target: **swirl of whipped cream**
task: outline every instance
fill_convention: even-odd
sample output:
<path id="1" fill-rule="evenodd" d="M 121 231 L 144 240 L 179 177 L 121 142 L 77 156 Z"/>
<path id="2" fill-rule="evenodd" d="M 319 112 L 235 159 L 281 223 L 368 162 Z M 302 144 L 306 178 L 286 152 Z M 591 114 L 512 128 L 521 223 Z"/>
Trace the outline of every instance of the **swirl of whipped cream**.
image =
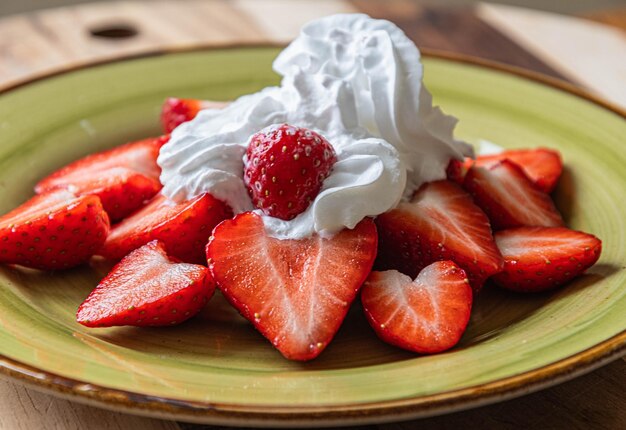
<path id="1" fill-rule="evenodd" d="M 432 97 L 422 85 L 422 70 L 419 51 L 400 29 L 388 21 L 372 19 L 363 13 L 331 16 L 313 21 L 303 28 L 300 35 L 274 60 L 274 70 L 283 76 L 281 84 L 238 99 L 225 108 L 204 110 L 193 120 L 174 129 L 169 142 L 162 147 L 158 162 L 162 169 L 163 194 L 175 199 L 191 198 L 206 191 L 228 203 L 236 213 L 253 209 L 243 182 L 243 156 L 251 135 L 268 126 L 283 123 L 311 129 L 323 135 L 334 146 L 338 160 L 315 200 L 302 214 L 289 221 L 262 216 L 268 234 L 280 238 L 301 238 L 315 233 L 332 234 L 345 227 L 352 228 L 366 216 L 375 216 L 394 208 L 403 197 L 408 198 L 424 182 L 445 178 L 445 171 L 450 159 L 473 155 L 471 147 L 454 139 L 452 133 L 457 120 L 432 107 Z"/>

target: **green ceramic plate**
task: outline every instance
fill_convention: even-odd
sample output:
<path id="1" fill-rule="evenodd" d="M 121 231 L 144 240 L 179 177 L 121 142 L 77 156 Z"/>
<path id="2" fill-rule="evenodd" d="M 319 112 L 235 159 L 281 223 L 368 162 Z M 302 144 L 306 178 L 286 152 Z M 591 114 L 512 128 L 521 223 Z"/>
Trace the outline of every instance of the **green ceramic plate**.
<path id="1" fill-rule="evenodd" d="M 74 323 L 74 311 L 104 273 L 101 267 L 84 267 L 55 275 L 0 266 L 0 366 L 5 374 L 47 390 L 104 407 L 157 416 L 212 423 L 301 425 L 374 422 L 434 414 L 491 402 L 541 388 L 597 367 L 622 353 L 626 342 L 626 234 L 624 225 L 626 180 L 626 122 L 620 114 L 587 98 L 513 74 L 461 62 L 432 57 L 425 60 L 426 83 L 444 110 L 460 118 L 458 136 L 472 142 L 487 139 L 507 147 L 547 146 L 561 150 L 567 168 L 555 194 L 558 206 L 571 227 L 590 232 L 605 240 L 602 258 L 586 275 L 555 293 L 523 297 L 489 288 L 478 298 L 468 330 L 458 346 L 445 354 L 420 357 L 383 344 L 369 328 L 358 306 L 354 306 L 333 343 L 317 360 L 305 364 L 286 361 L 217 295 L 200 316 L 178 327 L 158 329 L 117 328 L 89 330 Z M 0 94 L 0 212 L 6 212 L 29 197 L 35 180 L 82 155 L 159 132 L 158 113 L 165 95 L 227 100 L 278 82 L 270 67 L 277 48 L 250 48 L 177 53 L 95 66 L 51 77 Z"/>

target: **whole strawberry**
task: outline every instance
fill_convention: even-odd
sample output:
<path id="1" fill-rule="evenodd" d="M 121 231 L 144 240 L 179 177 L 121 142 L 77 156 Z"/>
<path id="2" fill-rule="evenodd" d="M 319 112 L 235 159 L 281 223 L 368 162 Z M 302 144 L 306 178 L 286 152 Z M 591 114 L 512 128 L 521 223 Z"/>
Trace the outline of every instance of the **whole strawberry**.
<path id="1" fill-rule="evenodd" d="M 286 220 L 292 219 L 306 209 L 319 192 L 323 182 L 329 175 L 336 158 L 332 145 L 323 137 L 313 131 L 284 124 L 269 127 L 252 136 L 244 160 L 244 181 L 255 206 L 261 209 L 265 214 Z"/>

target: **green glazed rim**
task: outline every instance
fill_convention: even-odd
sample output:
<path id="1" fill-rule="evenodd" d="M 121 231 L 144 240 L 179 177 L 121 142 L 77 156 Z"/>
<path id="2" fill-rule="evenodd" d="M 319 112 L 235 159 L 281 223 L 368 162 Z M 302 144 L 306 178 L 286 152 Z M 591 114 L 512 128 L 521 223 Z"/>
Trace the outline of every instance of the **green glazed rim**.
<path id="1" fill-rule="evenodd" d="M 243 404 L 191 401 L 145 394 L 113 388 L 87 382 L 48 372 L 0 354 L 0 373 L 35 388 L 77 401 L 113 410 L 179 420 L 217 424 L 238 424 L 266 426 L 292 426 L 358 424 L 391 421 L 428 416 L 465 409 L 507 399 L 532 392 L 559 383 L 595 369 L 626 354 L 626 328 L 609 338 L 573 355 L 532 370 L 465 388 L 409 398 L 359 403 L 336 403 L 316 406 Z M 433 51 L 423 50 L 425 58 L 456 64 L 466 64 L 520 77 L 585 100 L 626 119 L 626 111 L 568 83 L 533 72 L 472 57 Z M 172 52 L 156 52 L 82 66 L 65 71 L 57 72 L 11 86 L 0 91 L 2 95 L 26 85 L 68 72 L 149 56 L 166 55 Z M 197 47 L 188 52 L 215 49 L 211 47 Z M 232 48 L 250 47 L 246 45 Z"/>

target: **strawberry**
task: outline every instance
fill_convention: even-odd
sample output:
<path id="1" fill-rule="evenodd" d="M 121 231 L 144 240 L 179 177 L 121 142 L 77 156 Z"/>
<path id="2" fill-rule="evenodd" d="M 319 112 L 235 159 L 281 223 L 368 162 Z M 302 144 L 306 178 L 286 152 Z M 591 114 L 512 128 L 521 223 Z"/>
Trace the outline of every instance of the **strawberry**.
<path id="1" fill-rule="evenodd" d="M 290 220 L 306 209 L 319 192 L 325 179 L 329 175 L 336 158 L 332 145 L 320 135 L 310 130 L 284 124 L 279 126 L 271 126 L 256 134 L 251 138 L 244 160 L 244 180 L 254 204 L 266 214 L 286 220 Z"/>
<path id="2" fill-rule="evenodd" d="M 109 231 L 109 219 L 98 198 L 94 196 L 85 196 L 77 197 L 64 189 L 35 196 L 17 208 L 0 218 L 0 262 L 20 265 L 43 270 L 63 269 L 75 266 L 88 260 L 103 244 Z"/>
<path id="3" fill-rule="evenodd" d="M 152 241 L 132 252 L 116 265 L 109 274 L 105 277 L 80 306 L 77 312 L 77 322 L 88 327 L 106 327 L 126 325 L 137 326 L 161 326 L 178 324 L 196 315 L 212 296 L 215 289 L 215 284 L 207 268 L 200 265 L 181 263 L 166 254 L 164 245 L 157 241 Z"/>
<path id="4" fill-rule="evenodd" d="M 213 228 L 224 219 L 229 218 L 232 214 L 229 207 L 207 193 L 188 201 L 177 203 L 171 201 L 161 194 L 157 194 L 147 205 L 112 228 L 109 236 L 98 254 L 108 259 L 119 260 L 130 252 L 155 239 L 162 241 L 169 254 L 176 257 L 185 262 L 198 263 L 205 261 L 204 249 Z"/>
<path id="5" fill-rule="evenodd" d="M 161 113 L 161 123 L 165 133 L 170 133 L 179 125 L 195 118 L 200 110 L 209 108 L 212 109 L 219 109 L 224 107 L 226 103 L 191 99 L 167 98 L 162 106 Z"/>
<path id="6" fill-rule="evenodd" d="M 460 185 L 462 185 L 466 174 L 469 169 L 473 165 L 475 160 L 468 157 L 463 160 L 465 161 L 460 161 L 456 159 L 451 159 L 449 163 L 446 171 L 447 175 L 447 179 Z"/>
<path id="7" fill-rule="evenodd" d="M 155 163 L 161 146 L 169 140 L 168 136 L 157 137 L 129 143 L 104 152 L 89 155 L 70 164 L 46 177 L 35 186 L 35 192 L 41 193 L 56 189 L 64 188 L 78 195 L 95 195 L 99 197 L 110 218 L 115 221 L 125 217 L 142 206 L 162 188 L 159 181 L 160 167 Z"/>
<path id="8" fill-rule="evenodd" d="M 215 229 L 207 247 L 209 266 L 220 289 L 233 306 L 259 330 L 286 358 L 294 360 L 310 360 L 319 355 L 333 338 L 363 282 L 369 273 L 376 254 L 377 237 L 375 225 L 370 219 L 363 220 L 352 230 L 345 229 L 329 238 L 317 236 L 296 240 L 280 240 L 267 236 L 261 217 L 251 212 L 247 212 L 219 224 Z"/>
<path id="9" fill-rule="evenodd" d="M 379 249 L 377 268 L 381 270 L 396 269 L 412 277 L 416 276 L 420 270 L 436 261 L 445 260 L 452 260 L 466 271 L 474 289 L 478 291 L 486 278 L 501 270 L 503 262 L 492 235 L 488 218 L 473 202 L 470 196 L 458 186 L 452 182 L 444 180 L 425 184 L 417 191 L 410 202 L 401 204 L 396 208 L 379 216 L 376 220 L 379 234 Z"/>
<path id="10" fill-rule="evenodd" d="M 521 292 L 537 292 L 555 288 L 562 285 L 581 274 L 598 260 L 601 252 L 601 241 L 593 235 L 560 227 L 521 227 L 497 232 L 495 236 L 496 242 L 504 257 L 505 263 L 503 271 L 492 278 L 500 287 Z"/>
<path id="11" fill-rule="evenodd" d="M 563 226 L 563 221 L 549 195 L 538 189 L 528 178 L 519 166 L 505 158 L 496 164 L 489 167 L 473 166 L 466 175 L 463 186 L 473 196 L 476 203 L 488 216 L 495 230 L 524 226 Z"/>
<path id="12" fill-rule="evenodd" d="M 473 295 L 469 282 L 464 271 L 451 261 L 438 261 L 424 268 L 415 280 L 395 270 L 371 273 L 362 289 L 361 300 L 368 321 L 379 337 L 385 342 L 414 352 L 429 354 L 441 352 L 451 348 L 458 343 L 468 324 L 472 307 Z"/>
<path id="13" fill-rule="evenodd" d="M 488 167 L 495 164 L 503 159 L 507 159 L 521 167 L 524 172 L 531 181 L 542 191 L 546 193 L 552 192 L 556 185 L 561 175 L 563 168 L 561 157 L 558 151 L 544 148 L 537 148 L 533 149 L 529 149 L 507 150 L 497 154 L 480 156 L 476 158 L 474 165 Z"/>

